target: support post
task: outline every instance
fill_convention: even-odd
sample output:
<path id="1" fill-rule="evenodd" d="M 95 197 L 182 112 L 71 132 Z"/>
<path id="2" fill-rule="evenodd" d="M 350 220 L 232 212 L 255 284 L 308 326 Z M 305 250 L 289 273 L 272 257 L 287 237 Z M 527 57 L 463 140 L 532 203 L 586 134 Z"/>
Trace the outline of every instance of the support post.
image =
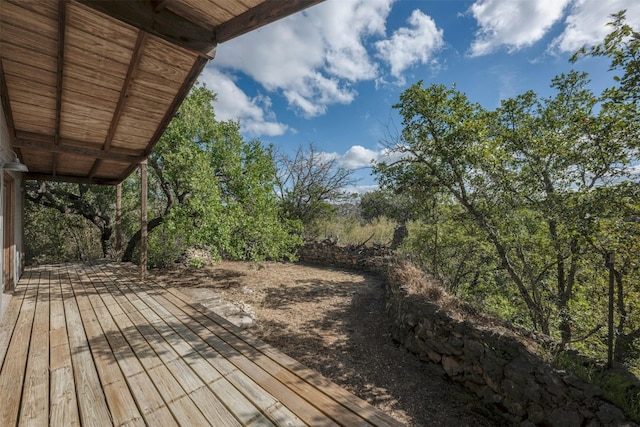
<path id="1" fill-rule="evenodd" d="M 116 187 L 116 233 L 115 240 L 116 260 L 120 261 L 122 254 L 122 185 L 120 182 Z"/>
<path id="2" fill-rule="evenodd" d="M 615 253 L 612 251 L 607 253 L 607 265 L 609 269 L 609 289 L 608 296 L 609 300 L 608 309 L 608 340 L 607 344 L 608 350 L 608 367 L 613 368 L 614 333 L 614 295 L 615 273 Z"/>
<path id="3" fill-rule="evenodd" d="M 144 281 L 146 277 L 147 263 L 147 163 L 145 159 L 140 165 L 141 177 L 141 229 L 140 252 L 140 258 L 141 280 Z"/>

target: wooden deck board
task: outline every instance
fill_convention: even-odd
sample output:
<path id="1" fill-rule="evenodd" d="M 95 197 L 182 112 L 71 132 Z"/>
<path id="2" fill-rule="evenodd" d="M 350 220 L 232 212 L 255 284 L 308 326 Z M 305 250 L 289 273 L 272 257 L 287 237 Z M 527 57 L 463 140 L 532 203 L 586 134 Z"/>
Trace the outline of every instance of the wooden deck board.
<path id="1" fill-rule="evenodd" d="M 397 426 L 401 424 L 307 368 L 257 339 L 243 332 L 177 290 L 158 283 L 138 281 L 138 269 L 129 264 L 98 263 L 29 267 L 18 285 L 0 327 L 0 425 L 139 426 L 173 425 L 206 426 Z"/>
<path id="2" fill-rule="evenodd" d="M 20 414 L 19 425 L 38 426 L 48 426 L 49 402 L 49 302 L 49 275 L 44 273 L 40 275 L 36 304 L 36 309 L 31 336 L 30 350 L 28 357 Z"/>
<path id="3" fill-rule="evenodd" d="M 50 406 L 50 425 L 80 426 L 80 423 L 71 360 L 71 356 L 67 332 L 62 290 L 60 282 L 60 274 L 50 276 L 50 330 L 49 334 L 50 340 L 50 388 L 49 392 Z"/>
<path id="4" fill-rule="evenodd" d="M 104 426 L 113 425 L 112 417 L 107 405 L 106 400 L 89 346 L 80 312 L 80 305 L 71 283 L 78 280 L 76 273 L 72 272 L 62 281 L 62 286 L 70 349 L 75 382 L 79 413 L 81 424 L 86 425 Z"/>
<path id="5" fill-rule="evenodd" d="M 5 426 L 15 425 L 18 420 L 20 405 L 20 400 L 27 360 L 32 326 L 35 313 L 35 297 L 33 289 L 38 287 L 39 273 L 30 276 L 22 285 L 26 287 L 21 308 L 11 335 L 9 347 L 0 371 L 0 396 L 2 396 L 0 408 L 0 425 Z M 13 299 L 10 304 L 19 303 Z"/>

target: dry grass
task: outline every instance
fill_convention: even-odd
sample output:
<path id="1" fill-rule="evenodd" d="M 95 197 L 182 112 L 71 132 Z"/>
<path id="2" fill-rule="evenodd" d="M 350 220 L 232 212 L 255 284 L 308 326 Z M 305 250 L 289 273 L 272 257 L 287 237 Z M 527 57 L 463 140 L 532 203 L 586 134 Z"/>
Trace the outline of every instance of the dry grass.
<path id="1" fill-rule="evenodd" d="M 454 319 L 470 321 L 478 328 L 491 330 L 500 335 L 511 336 L 519 341 L 535 354 L 540 352 L 540 343 L 530 337 L 530 332 L 514 327 L 504 320 L 489 314 L 475 306 L 455 296 L 448 294 L 441 283 L 434 279 L 429 277 L 417 266 L 406 260 L 397 260 L 388 267 L 387 278 L 389 283 L 402 289 L 409 295 L 421 295 L 431 302 L 438 305 L 440 309 L 444 311 Z"/>
<path id="2" fill-rule="evenodd" d="M 337 239 L 338 243 L 345 246 L 352 245 L 358 245 L 366 241 L 367 245 L 380 244 L 386 244 L 392 241 L 394 230 L 397 224 L 396 222 L 384 218 L 374 219 L 371 223 L 361 224 L 358 220 L 347 218 L 340 218 L 335 221 L 326 221 L 316 227 L 320 235 L 318 241 L 329 238 L 333 240 Z"/>

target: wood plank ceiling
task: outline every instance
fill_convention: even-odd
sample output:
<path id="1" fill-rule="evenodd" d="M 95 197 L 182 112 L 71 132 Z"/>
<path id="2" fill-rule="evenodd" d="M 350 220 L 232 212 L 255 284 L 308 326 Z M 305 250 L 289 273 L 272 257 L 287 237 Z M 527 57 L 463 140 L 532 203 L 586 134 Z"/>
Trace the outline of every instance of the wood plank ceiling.
<path id="1" fill-rule="evenodd" d="M 25 179 L 53 180 L 105 184 L 114 184 L 122 181 L 149 155 L 182 101 L 206 64 L 213 57 L 218 44 L 318 3 L 323 0 L 142 0 L 130 1 L 80 0 L 0 0 L 0 95 L 13 149 L 29 169 Z"/>

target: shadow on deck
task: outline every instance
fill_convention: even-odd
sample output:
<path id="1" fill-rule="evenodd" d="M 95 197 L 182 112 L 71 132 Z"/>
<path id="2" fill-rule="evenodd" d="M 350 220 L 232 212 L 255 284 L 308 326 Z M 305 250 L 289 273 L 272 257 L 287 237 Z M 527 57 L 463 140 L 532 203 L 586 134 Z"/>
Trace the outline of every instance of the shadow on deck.
<path id="1" fill-rule="evenodd" d="M 174 288 L 153 281 L 139 282 L 137 269 L 131 264 L 98 263 L 50 265 L 28 268 L 19 283 L 0 324 L 0 425 L 179 425 L 248 426 L 258 425 L 363 426 L 397 426 L 401 424 L 303 365 L 239 329 Z"/>

